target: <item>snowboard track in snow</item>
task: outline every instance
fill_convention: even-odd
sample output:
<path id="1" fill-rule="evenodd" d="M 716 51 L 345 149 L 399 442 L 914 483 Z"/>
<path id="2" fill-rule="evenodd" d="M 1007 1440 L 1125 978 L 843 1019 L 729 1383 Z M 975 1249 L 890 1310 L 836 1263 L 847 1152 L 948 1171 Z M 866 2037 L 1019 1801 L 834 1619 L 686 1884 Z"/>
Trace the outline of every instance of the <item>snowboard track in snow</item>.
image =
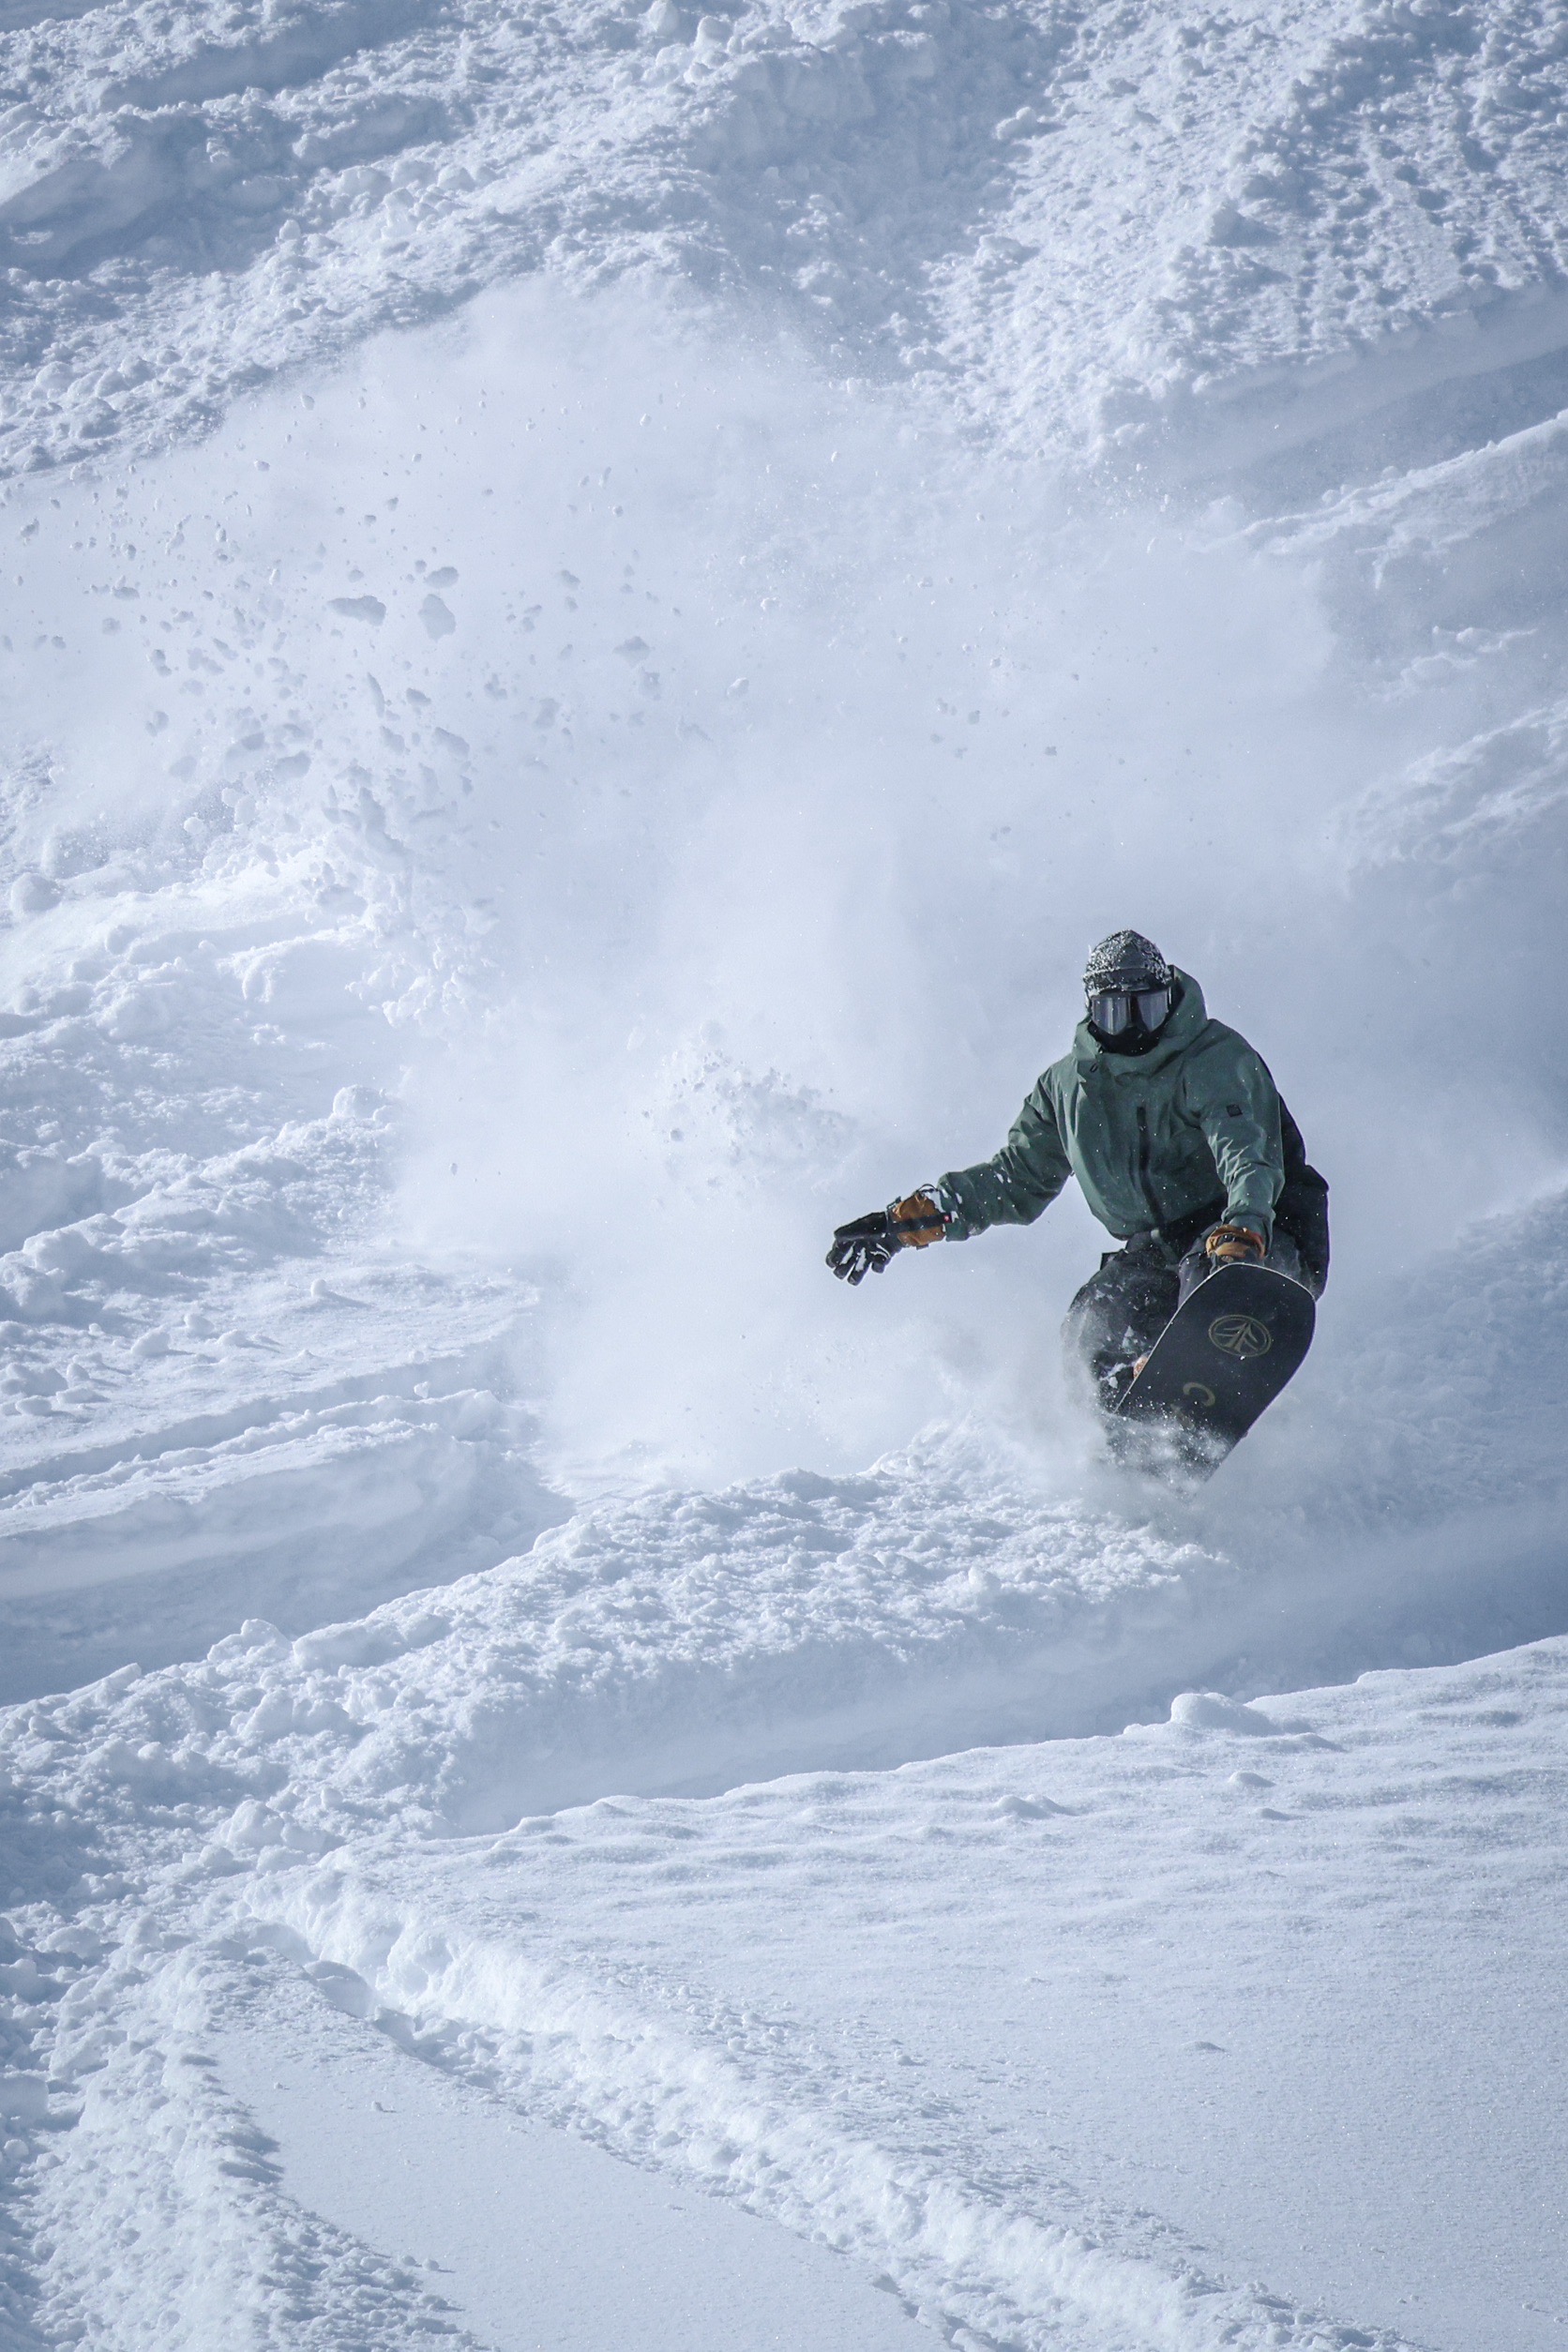
<path id="1" fill-rule="evenodd" d="M 1396 2330 L 1347 2329 L 1259 2288 L 1226 2287 L 1182 2246 L 1179 2233 L 1087 2199 L 1065 2179 L 968 2182 L 910 2148 L 857 2133 L 830 2106 L 813 2104 L 783 2022 L 624 1972 L 592 1942 L 569 1961 L 533 1957 L 515 1922 L 559 1876 L 552 1848 L 602 1856 L 614 1903 L 645 1906 L 663 1877 L 678 1888 L 686 1838 L 717 1839 L 714 1866 L 756 1870 L 758 1841 L 808 1821 L 830 1845 L 867 1808 L 902 1840 L 944 1803 L 988 1841 L 976 1867 L 993 1878 L 1005 1846 L 1031 1881 L 1039 1867 L 1009 1840 L 1067 1837 L 1088 1860 L 1103 1842 L 1093 1820 L 1117 1785 L 1138 1805 L 1152 1785 L 1252 1787 L 1280 1790 L 1264 1824 L 1327 1802 L 1326 1855 L 1354 1828 L 1377 1841 L 1391 1801 L 1378 1690 L 1309 1694 L 1293 1713 L 1208 1696 L 1180 1702 L 1169 1725 L 1121 1741 L 950 1758 L 900 1774 L 813 1775 L 739 1791 L 718 1807 L 623 1800 L 527 1820 L 506 1836 L 430 1846 L 414 1830 L 354 1829 L 354 1798 L 335 1843 L 329 1808 L 309 1831 L 251 1797 L 223 1810 L 246 1780 L 234 1748 L 188 1738 L 158 1756 L 130 1742 L 165 1719 L 173 1678 L 116 1679 L 32 1721 L 33 1740 L 68 1730 L 120 1786 L 171 1779 L 220 1799 L 196 1807 L 219 1834 L 195 1857 L 191 1805 L 124 1807 L 142 1882 L 127 1892 L 88 1839 L 33 1838 L 34 1899 L 71 1880 L 73 1925 L 10 1963 L 42 2013 L 58 2006 L 51 2073 L 31 2075 L 34 2126 L 68 2132 L 43 2203 L 63 2210 L 77 2193 L 73 2159 L 139 2132 L 147 2079 L 159 2081 L 160 2131 L 175 2160 L 160 2219 L 133 2189 L 142 2252 L 115 2282 L 132 2299 L 160 2292 L 161 2232 L 183 2231 L 216 2193 L 223 2218 L 212 2239 L 215 2281 L 237 2259 L 293 2292 L 316 2280 L 324 2323 L 344 2327 L 331 2228 L 291 2207 L 264 2137 L 221 2087 L 213 2052 L 265 1995 L 269 1969 L 298 1968 L 324 2000 L 465 2086 L 731 2196 L 849 2253 L 948 2332 L 985 2345 L 1297 2346 L 1325 2352 L 1404 2344 Z M 1444 1730 L 1398 1800 L 1408 1811 L 1462 1764 L 1484 1837 L 1500 1771 L 1516 1777 L 1517 1728 L 1535 1711 L 1549 1741 L 1560 1706 L 1561 1644 L 1533 1654 L 1532 1697 L 1521 1714 L 1505 1660 L 1425 1677 L 1429 1707 L 1464 1737 Z M 416 2330 L 430 2317 L 408 2265 L 356 2257 L 380 2328 Z M 38 2287 L 54 2322 L 93 2307 L 68 2270 Z M 28 1742 L 15 1727 L 8 1753 L 17 1796 L 27 1787 Z"/>

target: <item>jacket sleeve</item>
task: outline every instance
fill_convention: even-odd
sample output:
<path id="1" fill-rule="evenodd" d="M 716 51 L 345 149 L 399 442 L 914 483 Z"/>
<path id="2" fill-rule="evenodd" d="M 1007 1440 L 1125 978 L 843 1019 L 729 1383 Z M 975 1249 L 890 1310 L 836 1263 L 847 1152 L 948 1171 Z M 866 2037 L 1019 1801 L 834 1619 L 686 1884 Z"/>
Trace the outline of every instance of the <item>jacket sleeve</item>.
<path id="1" fill-rule="evenodd" d="M 1272 1241 L 1274 1209 L 1285 1183 L 1280 1099 L 1269 1071 L 1258 1054 L 1241 1039 L 1233 1037 L 1198 1056 L 1185 1080 L 1188 1111 L 1196 1118 L 1208 1143 L 1226 1191 L 1226 1220 L 1258 1230 L 1266 1243 Z"/>
<path id="2" fill-rule="evenodd" d="M 1051 1095 L 1043 1077 L 1027 1099 L 1002 1149 L 988 1161 L 943 1176 L 934 1189 L 945 1221 L 947 1240 L 965 1240 L 998 1223 L 1031 1224 L 1062 1191 L 1071 1169 Z"/>

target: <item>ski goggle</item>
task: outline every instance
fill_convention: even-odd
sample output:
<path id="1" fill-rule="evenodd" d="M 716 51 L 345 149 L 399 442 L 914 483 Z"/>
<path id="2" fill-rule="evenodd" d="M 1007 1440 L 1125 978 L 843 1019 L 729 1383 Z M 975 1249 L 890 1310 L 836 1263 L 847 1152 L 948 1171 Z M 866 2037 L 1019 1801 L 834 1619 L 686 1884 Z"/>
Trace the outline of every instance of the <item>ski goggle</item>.
<path id="1" fill-rule="evenodd" d="M 1136 1024 L 1150 1033 L 1158 1029 L 1169 1014 L 1173 990 L 1168 986 L 1136 990 L 1110 990 L 1094 993 L 1088 998 L 1088 1018 L 1093 1027 L 1105 1036 L 1115 1037 Z"/>

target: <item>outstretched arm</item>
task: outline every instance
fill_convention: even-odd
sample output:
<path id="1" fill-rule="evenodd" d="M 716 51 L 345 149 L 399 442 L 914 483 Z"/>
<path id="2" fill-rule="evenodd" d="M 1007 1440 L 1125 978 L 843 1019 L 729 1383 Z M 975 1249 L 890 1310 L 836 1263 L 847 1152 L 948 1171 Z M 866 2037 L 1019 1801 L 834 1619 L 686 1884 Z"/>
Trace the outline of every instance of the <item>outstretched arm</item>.
<path id="1" fill-rule="evenodd" d="M 837 1276 L 855 1286 L 870 1272 L 882 1272 L 902 1247 L 923 1247 L 940 1239 L 964 1240 L 997 1223 L 1033 1223 L 1062 1189 L 1071 1169 L 1054 1108 L 1043 1078 L 1028 1098 L 1003 1146 L 990 1160 L 927 1184 L 907 1199 L 837 1229 L 826 1262 Z"/>
<path id="2" fill-rule="evenodd" d="M 1072 1169 L 1053 1103 L 1043 1078 L 1030 1093 L 1002 1149 L 986 1162 L 943 1176 L 933 1189 L 949 1240 L 965 1240 L 999 1223 L 1028 1224 L 1035 1220 L 1062 1190 Z"/>

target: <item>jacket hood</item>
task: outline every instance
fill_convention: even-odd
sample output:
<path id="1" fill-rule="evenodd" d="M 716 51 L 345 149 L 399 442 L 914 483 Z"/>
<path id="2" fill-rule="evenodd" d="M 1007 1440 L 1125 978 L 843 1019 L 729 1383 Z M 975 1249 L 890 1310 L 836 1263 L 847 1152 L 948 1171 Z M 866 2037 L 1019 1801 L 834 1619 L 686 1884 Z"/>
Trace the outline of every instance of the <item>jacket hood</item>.
<path id="1" fill-rule="evenodd" d="M 1192 976 L 1173 965 L 1171 974 L 1180 990 L 1179 1000 L 1160 1033 L 1157 1042 L 1143 1055 L 1108 1053 L 1091 1033 L 1087 1017 L 1078 1024 L 1074 1041 L 1074 1060 L 1081 1077 L 1096 1065 L 1114 1078 L 1122 1079 L 1160 1070 L 1191 1046 L 1208 1024 L 1209 1017 L 1200 986 Z"/>

